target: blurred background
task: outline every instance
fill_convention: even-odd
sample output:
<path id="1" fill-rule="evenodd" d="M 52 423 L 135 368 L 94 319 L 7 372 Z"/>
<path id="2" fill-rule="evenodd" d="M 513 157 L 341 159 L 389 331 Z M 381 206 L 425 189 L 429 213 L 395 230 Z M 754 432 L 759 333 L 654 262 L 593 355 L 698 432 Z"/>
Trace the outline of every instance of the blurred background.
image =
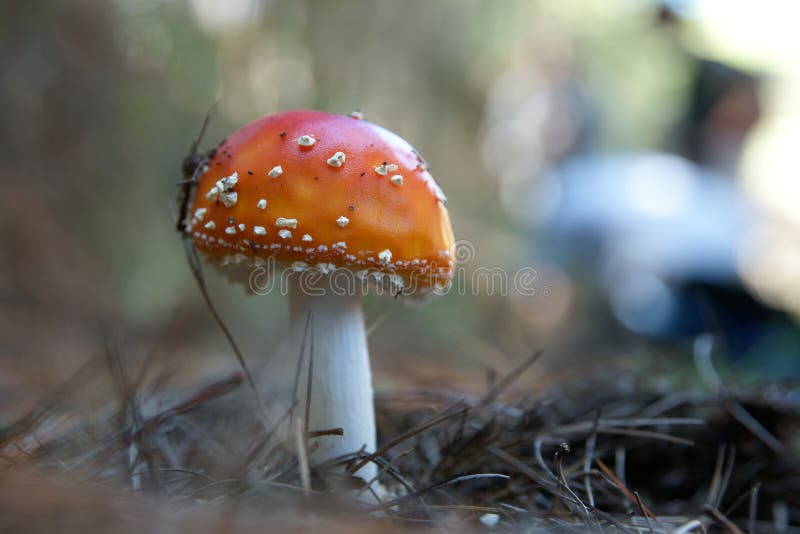
<path id="1" fill-rule="evenodd" d="M 509 291 L 471 286 L 418 308 L 375 297 L 366 302 L 377 388 L 448 383 L 461 389 L 482 389 L 487 371 L 508 368 L 538 347 L 547 350 L 542 366 L 552 377 L 583 373 L 588 369 L 645 368 L 673 380 L 691 367 L 691 343 L 701 332 L 714 335 L 717 366 L 745 381 L 782 380 L 800 375 L 800 224 L 797 140 L 800 136 L 800 54 L 792 2 L 504 0 L 316 1 L 309 0 L 47 1 L 0 3 L 0 151 L 3 192 L 0 199 L 0 401 L 10 417 L 111 343 L 133 362 L 153 356 L 176 370 L 172 380 L 181 385 L 237 365 L 202 301 L 173 223 L 180 166 L 207 113 L 212 112 L 204 148 L 258 116 L 285 109 L 308 108 L 344 113 L 358 107 L 368 119 L 401 134 L 421 151 L 446 195 L 455 233 L 475 248 L 461 266 L 470 280 L 476 269 L 502 268 L 508 275 Z M 282 296 L 249 297 L 207 268 L 209 292 L 254 368 L 279 343 L 287 313 Z M 514 291 L 514 274 L 533 267 L 533 292 Z"/>

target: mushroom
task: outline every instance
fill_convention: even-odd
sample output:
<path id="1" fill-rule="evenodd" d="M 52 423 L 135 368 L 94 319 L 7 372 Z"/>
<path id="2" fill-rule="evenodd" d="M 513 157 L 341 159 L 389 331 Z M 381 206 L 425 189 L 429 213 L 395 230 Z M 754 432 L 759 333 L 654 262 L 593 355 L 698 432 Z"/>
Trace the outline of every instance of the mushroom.
<path id="1" fill-rule="evenodd" d="M 254 266 L 275 264 L 281 281 L 288 279 L 290 330 L 298 350 L 307 315 L 312 317 L 314 345 L 308 428 L 312 430 L 343 428 L 343 436 L 321 436 L 311 458 L 318 463 L 363 449 L 370 453 L 377 448 L 370 367 L 361 300 L 367 287 L 396 295 L 426 297 L 449 285 L 454 270 L 454 240 L 444 198 L 418 152 L 399 136 L 369 122 L 316 111 L 288 111 L 262 117 L 234 132 L 210 155 L 188 211 L 186 228 L 197 250 L 234 280 L 247 284 Z M 367 464 L 355 474 L 369 481 L 376 473 L 375 465 Z"/>

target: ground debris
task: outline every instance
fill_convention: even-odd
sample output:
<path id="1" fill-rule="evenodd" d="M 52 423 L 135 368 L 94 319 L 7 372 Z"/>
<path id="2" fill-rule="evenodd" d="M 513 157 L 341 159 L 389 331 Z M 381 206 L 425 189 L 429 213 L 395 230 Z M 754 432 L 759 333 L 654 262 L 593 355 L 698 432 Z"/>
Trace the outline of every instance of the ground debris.
<path id="1" fill-rule="evenodd" d="M 308 465 L 306 454 L 313 453 L 316 436 L 340 433 L 342 429 L 311 429 L 283 432 L 301 418 L 292 409 L 266 429 L 251 407 L 254 401 L 240 372 L 209 381 L 185 393 L 169 392 L 170 403 L 154 401 L 163 391 L 128 380 L 124 402 L 111 402 L 101 413 L 90 413 L 80 402 L 79 388 L 62 387 L 29 416 L 1 427 L 0 472 L 10 475 L 32 471 L 56 479 L 67 479 L 87 489 L 99 486 L 116 490 L 100 497 L 129 500 L 133 491 L 177 510 L 203 504 L 220 514 L 254 514 L 272 523 L 322 527 L 327 522 L 381 522 L 381 528 L 439 525 L 454 529 L 508 531 L 539 528 L 558 531 L 691 532 L 702 529 L 725 532 L 780 529 L 776 522 L 795 524 L 800 520 L 800 453 L 795 435 L 800 425 L 800 405 L 777 390 L 740 392 L 736 394 L 669 391 L 650 386 L 645 376 L 624 380 L 600 374 L 563 383 L 528 399 L 500 400 L 511 396 L 495 385 L 482 398 L 452 391 L 393 391 L 376 395 L 380 445 L 377 451 L 360 451 L 323 465 Z M 780 454 L 730 410 L 733 400 L 781 444 Z M 379 469 L 378 481 L 368 485 L 352 475 L 364 462 L 375 462 Z M 519 367 L 524 369 L 539 357 L 533 356 Z M 135 404 L 138 417 L 129 416 Z M 121 376 L 111 368 L 108 376 Z"/>

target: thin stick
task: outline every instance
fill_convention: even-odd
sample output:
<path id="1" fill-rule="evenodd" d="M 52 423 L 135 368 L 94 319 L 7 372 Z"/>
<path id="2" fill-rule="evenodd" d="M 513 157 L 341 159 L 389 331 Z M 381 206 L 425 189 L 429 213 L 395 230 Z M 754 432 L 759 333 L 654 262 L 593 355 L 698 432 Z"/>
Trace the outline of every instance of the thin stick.
<path id="1" fill-rule="evenodd" d="M 213 303 L 207 290 L 202 272 L 202 268 L 198 253 L 188 237 L 184 237 L 184 243 L 191 270 L 197 283 L 204 301 L 209 311 L 231 347 L 238 362 L 241 367 L 256 401 L 262 425 L 267 429 L 272 426 L 259 392 L 241 351 Z"/>
<path id="2" fill-rule="evenodd" d="M 693 519 L 682 525 L 676 529 L 672 531 L 672 534 L 687 534 L 692 531 L 696 529 L 700 529 L 704 531 L 702 522 L 696 519 Z"/>
<path id="3" fill-rule="evenodd" d="M 496 479 L 503 480 L 510 480 L 509 476 L 503 474 L 493 473 L 479 473 L 455 477 L 432 485 L 413 493 L 401 496 L 391 501 L 385 502 L 377 506 L 372 507 L 366 510 L 370 513 L 393 507 L 408 500 L 414 499 L 425 493 L 443 488 L 444 487 L 462 482 L 474 480 Z"/>
<path id="4" fill-rule="evenodd" d="M 612 428 L 602 428 L 602 427 L 597 430 L 598 434 L 626 435 L 628 436 L 648 438 L 683 445 L 692 446 L 695 444 L 693 440 L 678 437 L 658 432 L 632 429 Z M 558 432 L 552 432 L 556 435 L 562 435 L 568 433 Z"/>
<path id="5" fill-rule="evenodd" d="M 534 443 L 534 451 L 535 457 L 537 461 L 544 471 L 548 474 L 550 478 L 557 481 L 557 477 L 550 469 L 544 461 L 541 451 L 542 449 L 542 438 L 537 438 Z"/>
<path id="6" fill-rule="evenodd" d="M 590 519 L 590 515 L 586 506 L 572 489 L 569 485 L 563 470 L 563 458 L 572 451 L 567 443 L 561 443 L 556 451 L 554 456 L 555 460 L 555 468 L 559 486 L 567 492 L 576 502 L 580 504 L 580 511 L 584 521 L 588 523 Z"/>
<path id="7" fill-rule="evenodd" d="M 584 470 L 586 473 L 584 477 L 584 484 L 586 488 L 586 492 L 587 500 L 592 507 L 595 504 L 590 474 L 593 457 L 596 444 L 597 434 L 596 430 L 601 416 L 601 410 L 598 408 L 595 420 L 595 428 L 586 441 L 585 452 L 583 464 Z"/>
<path id="8" fill-rule="evenodd" d="M 308 431 L 307 436 L 309 439 L 314 438 L 326 436 L 344 436 L 344 429 L 340 427 L 336 427 L 336 428 L 312 431 Z"/>
<path id="9" fill-rule="evenodd" d="M 297 419 L 295 427 L 295 435 L 298 461 L 302 485 L 305 492 L 306 496 L 310 495 L 311 489 L 311 480 L 310 469 L 308 460 L 308 456 L 306 435 L 303 429 L 306 428 L 307 423 L 300 418 Z"/>
<path id="10" fill-rule="evenodd" d="M 523 474 L 530 478 L 533 482 L 540 485 L 544 488 L 554 492 L 555 486 L 551 481 L 540 475 L 532 468 L 525 463 L 503 450 L 495 447 L 490 447 L 488 452 L 500 458 Z"/>
<path id="11" fill-rule="evenodd" d="M 775 453 L 779 455 L 785 454 L 785 446 L 773 435 L 757 420 L 736 400 L 730 400 L 727 406 L 728 412 L 741 424 L 766 445 Z"/>
<path id="12" fill-rule="evenodd" d="M 714 468 L 709 486 L 708 494 L 706 500 L 706 504 L 712 506 L 716 506 L 717 496 L 720 491 L 720 481 L 721 481 L 724 458 L 727 446 L 726 444 L 722 444 L 718 449 Z"/>
<path id="13" fill-rule="evenodd" d="M 182 163 L 184 179 L 178 182 L 180 189 L 178 195 L 179 209 L 176 224 L 176 230 L 184 236 L 187 234 L 187 229 L 184 223 L 187 216 L 188 205 L 192 190 L 192 186 L 196 184 L 199 173 L 206 161 L 207 154 L 198 159 L 197 150 L 204 134 L 209 123 L 212 111 L 210 109 L 205 118 L 198 134 L 191 145 L 189 154 L 185 157 Z"/>
<path id="14" fill-rule="evenodd" d="M 388 442 L 374 452 L 368 455 L 349 469 L 351 474 L 356 472 L 369 462 L 380 456 L 398 444 L 456 415 L 460 414 L 467 409 L 460 400 L 438 414 L 393 438 Z"/>
<path id="15" fill-rule="evenodd" d="M 620 481 L 601 459 L 597 458 L 595 462 L 602 472 L 617 489 L 632 503 L 638 506 L 641 505 L 632 492 Z M 651 511 L 642 502 L 641 507 L 644 514 L 651 519 L 657 520 L 656 515 Z"/>
<path id="16" fill-rule="evenodd" d="M 749 519 L 748 524 L 749 534 L 756 534 L 757 515 L 758 507 L 758 500 L 760 489 L 761 483 L 759 482 L 753 486 L 750 493 L 749 514 Z"/>
<path id="17" fill-rule="evenodd" d="M 367 481 L 365 485 L 360 489 L 356 495 L 357 497 L 359 496 L 370 487 L 385 473 L 393 467 L 389 461 L 386 461 L 385 465 L 380 467 L 377 474 Z M 414 451 L 414 448 L 412 447 L 400 453 L 395 459 L 400 459 Z"/>
<path id="18" fill-rule="evenodd" d="M 733 534 L 745 534 L 742 530 L 726 517 L 715 507 L 708 505 L 704 505 L 703 508 L 704 513 L 720 524 L 726 532 Z"/>
<path id="19" fill-rule="evenodd" d="M 491 402 L 503 391 L 508 387 L 517 379 L 530 367 L 540 359 L 544 352 L 541 348 L 518 365 L 502 378 L 493 384 L 486 394 L 479 403 L 478 406 L 483 406 Z"/>
<path id="20" fill-rule="evenodd" d="M 633 494 L 636 500 L 637 504 L 645 519 L 649 530 L 651 534 L 654 534 L 654 530 L 650 522 L 650 519 L 645 511 L 645 507 L 638 492 L 634 491 Z"/>

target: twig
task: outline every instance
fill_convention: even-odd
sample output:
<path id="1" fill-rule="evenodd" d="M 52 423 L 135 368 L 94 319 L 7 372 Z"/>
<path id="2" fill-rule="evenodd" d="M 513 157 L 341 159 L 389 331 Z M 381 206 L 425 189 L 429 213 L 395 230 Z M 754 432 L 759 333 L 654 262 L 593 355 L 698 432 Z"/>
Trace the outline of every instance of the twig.
<path id="1" fill-rule="evenodd" d="M 749 534 L 756 534 L 756 530 L 758 506 L 758 500 L 761 483 L 759 482 L 752 487 L 750 494 L 749 511 L 748 515 L 749 519 L 748 524 Z"/>
<path id="2" fill-rule="evenodd" d="M 658 432 L 642 430 L 617 428 L 605 428 L 601 427 L 597 429 L 597 434 L 628 435 L 626 436 L 640 437 L 664 441 L 681 445 L 694 446 L 694 441 L 689 439 L 674 436 Z M 552 432 L 556 435 L 561 435 L 577 433 L 584 433 L 582 432 Z"/>
<path id="3" fill-rule="evenodd" d="M 22 435 L 26 434 L 58 405 L 59 400 L 81 385 L 89 372 L 98 369 L 100 358 L 92 357 L 82 365 L 68 378 L 55 387 L 55 389 L 48 393 L 27 413 L 12 423 L 4 427 L 0 427 L 0 452 L 10 442 Z"/>
<path id="4" fill-rule="evenodd" d="M 377 474 L 373 476 L 370 480 L 366 481 L 365 485 L 358 491 L 357 496 L 359 496 L 370 487 L 384 474 L 394 467 L 392 465 L 388 460 L 384 460 L 386 465 L 381 466 Z M 400 459 L 414 451 L 413 447 L 403 451 L 397 455 L 396 460 Z M 413 489 L 409 491 L 414 491 Z"/>
<path id="5" fill-rule="evenodd" d="M 730 414 L 741 424 L 766 445 L 776 454 L 780 455 L 785 454 L 785 446 L 774 436 L 757 420 L 735 399 L 731 399 L 728 403 L 726 407 Z"/>
<path id="6" fill-rule="evenodd" d="M 537 461 L 542 468 L 552 480 L 558 481 L 556 476 L 550 469 L 547 465 L 544 460 L 541 452 L 542 446 L 542 438 L 537 438 L 534 443 L 534 454 Z"/>
<path id="7" fill-rule="evenodd" d="M 646 426 L 704 426 L 708 423 L 704 419 L 690 418 L 633 418 L 631 419 L 602 419 L 590 421 L 584 421 L 572 423 L 560 426 L 553 430 L 553 433 L 573 433 L 590 431 L 596 427 L 604 429 L 613 428 L 626 428 Z"/>
<path id="8" fill-rule="evenodd" d="M 479 403 L 478 406 L 484 406 L 492 401 L 503 391 L 508 387 L 517 379 L 531 366 L 538 361 L 544 352 L 542 349 L 536 351 L 513 369 L 501 379 L 494 383 Z"/>
<path id="9" fill-rule="evenodd" d="M 309 439 L 326 436 L 344 436 L 344 429 L 340 427 L 335 428 L 322 430 L 308 431 L 307 436 Z"/>
<path id="10" fill-rule="evenodd" d="M 595 428 L 586 440 L 583 468 L 586 473 L 584 476 L 584 484 L 586 488 L 586 494 L 588 503 L 592 506 L 595 504 L 590 474 L 597 437 L 597 428 L 601 415 L 601 410 L 598 408 L 595 420 Z"/>
<path id="11" fill-rule="evenodd" d="M 736 448 L 734 444 L 731 444 L 728 451 L 725 470 L 720 481 L 718 492 L 714 502 L 712 503 L 715 508 L 719 508 L 722 500 L 727 489 L 734 469 L 736 452 Z"/>
<path id="12" fill-rule="evenodd" d="M 262 424 L 264 428 L 268 428 L 272 426 L 264 404 L 241 351 L 213 303 L 208 292 L 202 272 L 202 268 L 198 253 L 191 241 L 186 235 L 183 240 L 188 261 L 192 272 L 197 283 L 204 301 L 209 311 L 231 347 L 238 362 L 241 367 L 255 398 Z"/>
<path id="13" fill-rule="evenodd" d="M 457 401 L 456 403 L 446 408 L 440 413 L 436 415 L 393 438 L 374 452 L 368 455 L 362 460 L 349 468 L 349 473 L 355 473 L 365 465 L 400 443 L 452 417 L 461 413 L 467 409 L 462 406 L 462 401 Z"/>
<path id="14" fill-rule="evenodd" d="M 703 508 L 704 513 L 720 524 L 721 524 L 724 530 L 732 534 L 745 534 L 742 530 L 721 513 L 717 508 L 709 505 L 704 505 Z"/>
<path id="15" fill-rule="evenodd" d="M 553 482 L 541 476 L 529 466 L 506 452 L 500 449 L 492 447 L 488 449 L 488 452 L 500 458 L 512 466 L 519 472 L 527 476 L 544 490 L 568 504 L 579 505 L 583 504 L 580 500 L 576 500 L 570 495 L 562 493 Z M 593 513 L 612 524 L 621 530 L 626 531 L 627 529 L 609 514 L 593 506 L 586 508 Z"/>
<path id="16" fill-rule="evenodd" d="M 209 110 L 205 117 L 200 130 L 198 134 L 193 141 L 189 153 L 182 162 L 183 179 L 177 183 L 180 187 L 177 200 L 178 200 L 179 208 L 176 224 L 176 230 L 185 236 L 187 230 L 185 223 L 192 187 L 197 181 L 200 172 L 207 159 L 207 155 L 199 156 L 198 151 L 199 145 L 204 135 L 210 120 L 212 110 Z"/>
<path id="17" fill-rule="evenodd" d="M 649 530 L 651 534 L 655 533 L 654 532 L 653 528 L 650 522 L 650 518 L 648 516 L 644 505 L 638 492 L 634 491 L 633 494 L 636 500 L 638 506 L 644 517 L 647 524 Z"/>
<path id="18" fill-rule="evenodd" d="M 428 492 L 437 490 L 447 486 L 463 482 L 475 480 L 495 479 L 502 480 L 510 480 L 509 476 L 503 474 L 493 473 L 481 473 L 459 476 L 429 486 L 411 494 L 404 495 L 395 499 L 367 509 L 367 512 L 371 513 L 396 506 L 408 500 L 414 499 Z"/>
<path id="19" fill-rule="evenodd" d="M 542 476 L 529 466 L 520 460 L 503 450 L 495 447 L 491 447 L 487 450 L 491 454 L 498 457 L 532 480 L 535 483 L 547 489 L 553 490 L 557 487 L 549 480 Z"/>
<path id="20" fill-rule="evenodd" d="M 596 458 L 595 461 L 601 471 L 620 492 L 632 503 L 638 506 L 640 505 L 644 514 L 651 519 L 657 520 L 657 517 L 644 504 L 637 500 L 633 493 L 619 480 L 600 458 Z"/>
<path id="21" fill-rule="evenodd" d="M 283 423 L 291 417 L 297 405 L 298 401 L 294 401 L 279 419 L 273 427 L 269 429 L 266 433 L 251 450 L 248 454 L 241 471 L 246 471 L 248 466 L 259 461 L 264 457 L 260 455 L 261 449 L 269 442 Z"/>
<path id="22" fill-rule="evenodd" d="M 581 515 L 585 522 L 589 523 L 590 516 L 586 506 L 569 485 L 563 470 L 563 458 L 572 451 L 567 443 L 561 443 L 557 449 L 554 456 L 556 473 L 559 486 L 569 494 L 575 502 L 579 503 Z"/>
<path id="23" fill-rule="evenodd" d="M 295 436 L 298 461 L 302 486 L 305 492 L 306 496 L 310 495 L 311 489 L 311 481 L 310 468 L 308 460 L 307 442 L 305 429 L 307 424 L 299 418 L 295 427 Z"/>
<path id="24" fill-rule="evenodd" d="M 143 429 L 149 429 L 158 426 L 168 419 L 175 416 L 183 414 L 198 408 L 205 403 L 218 398 L 238 388 L 242 381 L 242 374 L 236 371 L 227 377 L 212 383 L 196 392 L 187 399 L 178 403 L 156 415 L 149 417 L 143 423 Z"/>
<path id="25" fill-rule="evenodd" d="M 120 401 L 120 412 L 130 418 L 130 429 L 126 432 L 129 436 L 128 444 L 128 463 L 131 479 L 131 486 L 134 492 L 142 489 L 141 480 L 141 475 L 137 474 L 139 457 L 142 455 L 150 470 L 152 482 L 158 487 L 159 483 L 154 460 L 144 439 L 143 423 L 136 399 L 136 391 L 132 388 L 127 376 L 118 348 L 114 345 L 110 345 L 106 352 L 109 372 L 116 388 Z"/>
<path id="26" fill-rule="evenodd" d="M 682 525 L 671 532 L 671 534 L 687 534 L 692 531 L 696 529 L 700 529 L 704 531 L 703 523 L 697 519 L 693 519 Z"/>

